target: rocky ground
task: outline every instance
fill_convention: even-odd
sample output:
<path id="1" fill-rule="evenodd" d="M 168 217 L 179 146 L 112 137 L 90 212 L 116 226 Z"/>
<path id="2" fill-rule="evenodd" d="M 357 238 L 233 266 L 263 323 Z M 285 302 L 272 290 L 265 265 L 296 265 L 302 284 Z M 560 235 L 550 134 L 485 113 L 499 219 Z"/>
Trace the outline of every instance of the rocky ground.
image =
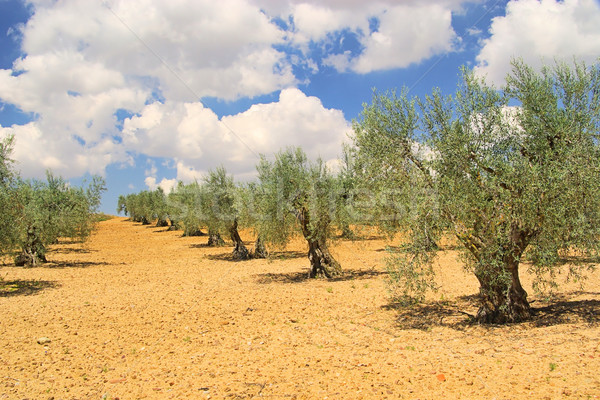
<path id="1" fill-rule="evenodd" d="M 300 239 L 268 260 L 230 261 L 231 247 L 207 248 L 206 237 L 182 238 L 181 233 L 132 223 L 121 217 L 102 222 L 88 244 L 61 243 L 48 254 L 49 264 L 36 268 L 0 266 L 0 399 L 218 399 L 222 398 L 325 399 L 430 399 L 453 398 L 476 399 L 521 399 L 598 398 L 600 394 L 600 272 L 590 273 L 584 284 L 566 284 L 550 301 L 534 296 L 528 275 L 523 279 L 537 312 L 534 321 L 516 325 L 483 327 L 469 324 L 467 313 L 475 312 L 476 280 L 462 271 L 453 250 L 444 251 L 438 264 L 440 289 L 421 305 L 402 310 L 391 304 L 386 290 L 384 262 L 386 241 L 376 237 L 357 242 L 341 241 L 333 249 L 346 272 L 343 277 L 332 281 L 306 279 L 308 267 L 304 244 Z"/>

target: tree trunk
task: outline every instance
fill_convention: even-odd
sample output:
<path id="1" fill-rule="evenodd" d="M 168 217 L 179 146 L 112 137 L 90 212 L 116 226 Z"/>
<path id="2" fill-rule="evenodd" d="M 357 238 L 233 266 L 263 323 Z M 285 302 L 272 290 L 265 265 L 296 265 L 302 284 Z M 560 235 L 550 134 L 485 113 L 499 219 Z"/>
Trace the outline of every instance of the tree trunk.
<path id="1" fill-rule="evenodd" d="M 211 247 L 215 247 L 224 246 L 225 242 L 224 241 L 218 232 L 216 233 L 212 231 L 209 228 L 209 234 L 208 232 L 209 237 L 208 239 L 207 246 Z"/>
<path id="2" fill-rule="evenodd" d="M 169 226 L 169 223 L 166 219 L 162 218 L 158 218 L 156 225 L 156 227 L 165 227 Z"/>
<path id="3" fill-rule="evenodd" d="M 170 218 L 170 220 L 169 218 L 170 224 L 168 230 L 169 231 L 173 231 L 182 229 L 181 228 L 179 222 Z"/>
<path id="4" fill-rule="evenodd" d="M 239 234 L 238 230 L 238 226 L 237 219 L 235 219 L 229 230 L 230 232 L 230 236 L 234 244 L 233 257 L 237 260 L 246 260 L 250 259 L 250 254 L 248 250 L 245 246 Z"/>
<path id="5" fill-rule="evenodd" d="M 501 270 L 489 268 L 484 271 L 480 270 L 475 273 L 480 283 L 480 295 L 481 305 L 476 316 L 477 323 L 492 323 L 496 324 L 509 323 L 515 323 L 525 321 L 531 318 L 531 308 L 527 299 L 527 294 L 521 285 L 518 272 L 518 261 L 512 260 L 509 262 L 505 263 Z"/>
<path id="6" fill-rule="evenodd" d="M 145 217 L 142 217 L 141 221 L 142 225 L 150 225 L 150 221 L 144 216 Z"/>
<path id="7" fill-rule="evenodd" d="M 198 228 L 188 228 L 186 227 L 183 234 L 184 237 L 190 237 L 201 236 L 205 236 L 205 234 Z"/>
<path id="8" fill-rule="evenodd" d="M 260 236 L 258 236 L 256 240 L 254 249 L 252 257 L 255 258 L 267 258 L 268 254 L 268 252 L 263 241 L 262 240 Z"/>
<path id="9" fill-rule="evenodd" d="M 25 266 L 32 267 L 36 266 L 40 263 L 46 263 L 47 261 L 45 254 L 46 250 L 44 245 L 43 245 L 36 232 L 35 228 L 31 228 L 28 232 L 27 237 L 27 243 L 23 247 L 21 252 L 15 258 L 15 266 Z"/>
<path id="10" fill-rule="evenodd" d="M 315 235 L 312 234 L 310 226 L 308 210 L 303 206 L 296 210 L 296 216 L 301 226 L 303 234 L 309 245 L 308 257 L 311 264 L 311 269 L 309 273 L 310 278 L 322 277 L 331 278 L 340 275 L 342 271 L 341 266 L 330 253 L 328 248 L 324 240 L 315 239 Z"/>
<path id="11" fill-rule="evenodd" d="M 322 277 L 331 278 L 340 275 L 342 271 L 340 264 L 336 261 L 330 253 L 325 243 L 320 243 L 317 241 L 307 239 L 309 244 L 308 258 L 309 258 L 311 265 L 311 269 L 309 275 L 310 278 Z"/>

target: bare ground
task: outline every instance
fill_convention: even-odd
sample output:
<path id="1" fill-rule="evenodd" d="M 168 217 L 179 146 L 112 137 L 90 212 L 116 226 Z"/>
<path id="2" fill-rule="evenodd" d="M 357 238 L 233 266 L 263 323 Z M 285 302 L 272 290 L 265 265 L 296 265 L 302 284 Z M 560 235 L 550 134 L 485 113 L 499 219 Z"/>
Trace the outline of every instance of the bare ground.
<path id="1" fill-rule="evenodd" d="M 181 233 L 143 226 L 117 218 L 103 222 L 88 244 L 67 243 L 55 246 L 48 256 L 52 263 L 36 268 L 0 267 L 0 306 L 0 399 L 203 399 L 207 398 L 340 399 L 430 399 L 453 398 L 476 399 L 527 399 L 598 398 L 600 394 L 600 273 L 592 273 L 582 286 L 567 283 L 550 302 L 530 295 L 537 312 L 534 320 L 525 324 L 485 327 L 469 324 L 468 313 L 475 313 L 476 279 L 463 273 L 452 250 L 444 252 L 438 265 L 441 289 L 424 304 L 403 310 L 390 303 L 386 290 L 383 262 L 385 241 L 375 238 L 359 242 L 341 241 L 333 251 L 347 273 L 334 281 L 307 279 L 308 263 L 303 242 L 298 240 L 270 260 L 229 261 L 230 247 L 205 248 L 206 237 L 182 238 Z M 532 294 L 530 277 L 524 276 L 525 288 Z M 42 336 L 52 340 L 45 345 L 36 343 Z"/>

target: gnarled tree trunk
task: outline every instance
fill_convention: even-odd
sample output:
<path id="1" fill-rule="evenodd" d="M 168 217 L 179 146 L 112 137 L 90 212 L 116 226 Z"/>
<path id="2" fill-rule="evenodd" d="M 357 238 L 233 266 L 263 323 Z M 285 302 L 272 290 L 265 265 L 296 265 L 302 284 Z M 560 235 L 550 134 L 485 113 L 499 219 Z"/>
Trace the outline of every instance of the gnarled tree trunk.
<path id="1" fill-rule="evenodd" d="M 30 266 L 28 267 L 36 266 L 40 263 L 46 263 L 47 261 L 45 254 L 46 250 L 38 236 L 35 228 L 29 228 L 27 236 L 27 243 L 22 247 L 22 251 L 15 258 L 15 265 L 18 266 Z"/>
<path id="2" fill-rule="evenodd" d="M 309 273 L 310 278 L 322 277 L 331 278 L 340 275 L 342 271 L 341 266 L 333 257 L 330 253 L 328 248 L 325 242 L 315 238 L 311 231 L 308 211 L 304 206 L 301 209 L 296 211 L 296 216 L 301 225 L 303 234 L 309 245 L 308 257 L 311 264 L 311 269 Z"/>
<path id="3" fill-rule="evenodd" d="M 223 246 L 226 244 L 225 243 L 220 234 L 217 232 L 211 231 L 209 228 L 208 236 L 209 236 L 207 244 L 207 246 L 214 247 Z"/>
<path id="4" fill-rule="evenodd" d="M 201 236 L 205 236 L 205 234 L 198 228 L 197 227 L 191 228 L 186 227 L 183 234 L 184 237 L 190 237 Z"/>
<path id="5" fill-rule="evenodd" d="M 177 221 L 171 218 L 169 219 L 170 223 L 168 230 L 169 231 L 173 231 L 182 229 L 181 228 L 180 223 Z"/>
<path id="6" fill-rule="evenodd" d="M 310 278 L 321 277 L 332 278 L 341 274 L 342 270 L 340 264 L 332 257 L 326 244 L 307 239 L 309 243 L 308 257 L 311 263 L 311 269 L 309 275 Z"/>
<path id="7" fill-rule="evenodd" d="M 518 271 L 519 262 L 516 257 L 510 256 L 504 258 L 503 263 L 499 266 L 490 267 L 483 269 L 476 270 L 475 274 L 479 281 L 480 285 L 480 298 L 481 304 L 476 317 L 477 322 L 482 323 L 494 323 L 498 324 L 507 323 L 513 323 L 525 321 L 531 318 L 531 308 L 527 299 L 527 294 L 521 284 Z"/>
<path id="8" fill-rule="evenodd" d="M 259 235 L 256 240 L 254 250 L 252 256 L 254 258 L 267 258 L 268 254 L 268 252 L 266 248 L 264 243 Z"/>
<path id="9" fill-rule="evenodd" d="M 162 218 L 158 218 L 156 225 L 156 227 L 165 227 L 169 226 L 169 223 L 166 219 Z"/>
<path id="10" fill-rule="evenodd" d="M 234 244 L 233 257 L 237 260 L 246 260 L 250 259 L 250 254 L 248 250 L 245 246 L 239 234 L 238 229 L 238 224 L 237 219 L 235 219 L 229 230 L 231 238 Z"/>

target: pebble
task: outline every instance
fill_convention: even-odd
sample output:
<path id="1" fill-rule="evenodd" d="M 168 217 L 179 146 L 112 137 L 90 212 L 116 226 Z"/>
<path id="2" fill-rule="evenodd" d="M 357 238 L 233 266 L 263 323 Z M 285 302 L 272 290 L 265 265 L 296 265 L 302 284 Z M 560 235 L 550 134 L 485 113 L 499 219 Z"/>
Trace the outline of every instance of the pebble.
<path id="1" fill-rule="evenodd" d="M 51 339 L 46 337 L 41 337 L 37 339 L 37 343 L 41 345 L 47 344 L 51 342 Z"/>

